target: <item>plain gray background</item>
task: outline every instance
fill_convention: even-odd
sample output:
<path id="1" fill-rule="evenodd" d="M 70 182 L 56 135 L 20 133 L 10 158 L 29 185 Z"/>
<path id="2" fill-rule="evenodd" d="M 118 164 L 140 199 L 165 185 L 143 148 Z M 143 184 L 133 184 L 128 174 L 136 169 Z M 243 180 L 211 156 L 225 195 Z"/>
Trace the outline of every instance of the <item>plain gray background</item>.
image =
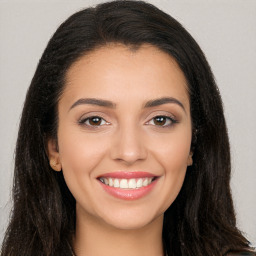
<path id="1" fill-rule="evenodd" d="M 249 240 L 256 246 L 256 172 L 255 168 L 256 154 L 256 38 L 256 0 L 149 0 L 149 1 L 170 14 L 183 24 L 197 41 L 205 53 L 215 75 L 224 102 L 225 112 L 230 138 L 232 153 L 232 161 L 233 169 L 231 182 L 239 228 L 244 231 Z M 29 85 L 39 59 L 50 37 L 61 23 L 74 12 L 103 1 L 75 0 L 71 1 L 59 0 L 34 0 L 28 1 L 0 0 L 0 134 L 0 244 L 7 224 L 9 211 L 11 207 L 11 189 L 14 152 L 15 144 L 21 111 L 27 89 Z"/>

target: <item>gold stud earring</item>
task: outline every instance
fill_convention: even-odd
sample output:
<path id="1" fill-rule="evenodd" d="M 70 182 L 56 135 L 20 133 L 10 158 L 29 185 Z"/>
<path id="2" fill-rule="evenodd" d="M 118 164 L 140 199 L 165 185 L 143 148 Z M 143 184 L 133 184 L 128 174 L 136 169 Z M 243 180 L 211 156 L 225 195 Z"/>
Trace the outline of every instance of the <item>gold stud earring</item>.
<path id="1" fill-rule="evenodd" d="M 55 166 L 56 168 L 56 162 L 54 161 L 50 161 L 50 166 L 54 169 Z"/>
<path id="2" fill-rule="evenodd" d="M 59 169 L 59 164 L 58 164 L 53 160 L 51 160 L 50 163 L 51 168 L 55 170 L 56 171 L 60 171 L 61 169 L 60 167 Z"/>

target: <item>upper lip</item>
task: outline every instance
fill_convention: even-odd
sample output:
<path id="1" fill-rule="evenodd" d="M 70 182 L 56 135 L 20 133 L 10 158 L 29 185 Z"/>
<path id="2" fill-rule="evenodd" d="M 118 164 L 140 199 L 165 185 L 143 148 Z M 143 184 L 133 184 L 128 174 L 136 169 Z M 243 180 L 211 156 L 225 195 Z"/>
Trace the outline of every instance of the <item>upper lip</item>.
<path id="1" fill-rule="evenodd" d="M 97 177 L 100 178 L 111 178 L 124 179 L 141 178 L 156 177 L 158 176 L 148 172 L 132 171 L 130 172 L 126 171 L 116 171 L 118 172 L 105 173 Z"/>

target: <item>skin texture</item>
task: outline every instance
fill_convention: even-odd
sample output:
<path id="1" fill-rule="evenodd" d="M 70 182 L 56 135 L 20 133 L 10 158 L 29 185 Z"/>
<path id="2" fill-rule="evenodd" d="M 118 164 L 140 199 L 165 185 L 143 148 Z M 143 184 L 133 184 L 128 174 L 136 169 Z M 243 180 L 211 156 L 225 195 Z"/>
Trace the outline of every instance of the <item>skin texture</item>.
<path id="1" fill-rule="evenodd" d="M 49 140 L 48 149 L 50 162 L 56 171 L 62 170 L 67 184 L 77 203 L 76 209 L 77 219 L 74 246 L 77 255 L 125 255 L 129 256 L 142 255 L 163 255 L 162 240 L 162 230 L 163 214 L 176 198 L 182 186 L 188 165 L 192 165 L 192 154 L 190 150 L 192 133 L 190 106 L 185 77 L 175 61 L 170 56 L 153 46 L 144 45 L 135 51 L 126 46 L 118 44 L 110 44 L 94 51 L 84 56 L 71 66 L 67 73 L 66 87 L 59 102 L 58 147 L 54 140 Z M 105 192 L 97 178 L 104 174 L 117 171 L 136 172 L 149 172 L 158 177 L 155 186 L 148 194 L 136 200 L 123 200 L 112 196 Z M 115 107 L 100 106 L 93 104 L 81 104 L 75 103 L 82 98 L 91 98 L 111 101 Z M 182 105 L 172 102 L 150 107 L 143 107 L 147 102 L 164 97 L 171 97 L 179 101 Z M 160 123 L 156 120 L 155 116 L 167 116 L 172 118 Z M 96 124 L 88 117 L 98 116 L 102 118 Z"/>

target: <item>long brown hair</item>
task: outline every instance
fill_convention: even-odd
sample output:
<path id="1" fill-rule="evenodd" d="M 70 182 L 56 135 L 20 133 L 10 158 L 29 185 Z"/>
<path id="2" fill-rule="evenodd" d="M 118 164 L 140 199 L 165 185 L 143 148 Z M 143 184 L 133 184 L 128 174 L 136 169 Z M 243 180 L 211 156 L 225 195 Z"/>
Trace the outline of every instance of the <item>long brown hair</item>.
<path id="1" fill-rule="evenodd" d="M 71 256 L 70 243 L 75 230 L 75 200 L 65 183 L 62 172 L 57 173 L 51 169 L 45 149 L 45 141 L 50 137 L 57 138 L 57 127 L 58 123 L 57 106 L 65 84 L 65 75 L 70 66 L 82 56 L 96 48 L 111 42 L 115 42 L 139 48 L 144 43 L 152 44 L 176 59 L 188 82 L 193 128 L 193 139 L 192 143 L 194 165 L 188 168 L 183 186 L 177 198 L 164 215 L 163 242 L 166 251 L 169 256 L 174 255 L 192 256 L 223 255 L 230 251 L 249 250 L 249 244 L 236 227 L 236 222 L 230 189 L 230 158 L 229 143 L 223 110 L 221 98 L 212 73 L 205 57 L 199 46 L 187 31 L 172 17 L 150 4 L 140 1 L 114 1 L 79 11 L 66 20 L 58 29 L 49 42 L 41 58 L 27 94 L 21 120 L 16 149 L 15 167 L 13 193 L 13 208 L 9 225 L 3 242 L 1 256 L 68 255 Z"/>

